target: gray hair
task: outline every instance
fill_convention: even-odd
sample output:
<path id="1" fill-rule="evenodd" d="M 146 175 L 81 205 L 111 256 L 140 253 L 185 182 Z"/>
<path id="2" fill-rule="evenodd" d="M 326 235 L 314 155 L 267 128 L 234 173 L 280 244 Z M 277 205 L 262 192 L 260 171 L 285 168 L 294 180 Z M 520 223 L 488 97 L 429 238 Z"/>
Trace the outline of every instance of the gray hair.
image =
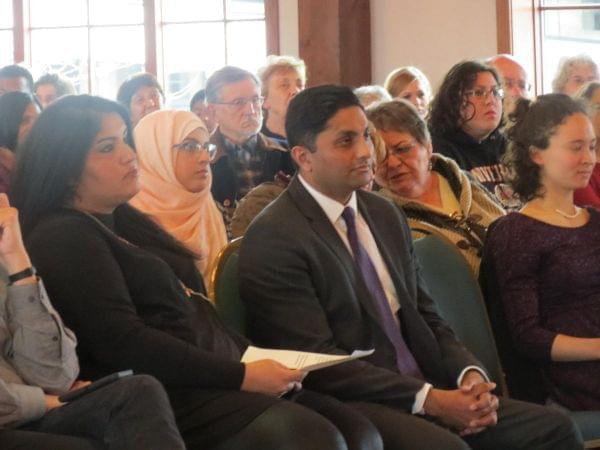
<path id="1" fill-rule="evenodd" d="M 554 93 L 562 93 L 565 86 L 568 81 L 570 73 L 575 66 L 584 66 L 591 67 L 598 78 L 599 76 L 598 67 L 594 60 L 589 56 L 585 54 L 581 54 L 575 56 L 563 58 L 560 62 L 555 77 L 552 82 L 552 89 Z"/>
<path id="2" fill-rule="evenodd" d="M 292 70 L 296 72 L 302 80 L 305 85 L 306 81 L 306 67 L 303 60 L 290 55 L 269 55 L 264 66 L 258 69 L 257 73 L 262 85 L 262 93 L 265 98 L 268 94 L 268 81 L 271 76 L 277 72 L 281 71 Z"/>
<path id="3" fill-rule="evenodd" d="M 600 82 L 596 81 L 592 81 L 584 85 L 573 97 L 574 98 L 583 102 L 590 117 L 594 117 L 597 113 L 592 109 L 591 100 L 597 90 L 600 89 Z"/>
<path id="4" fill-rule="evenodd" d="M 431 138 L 426 123 L 419 115 L 415 107 L 408 101 L 401 99 L 395 99 L 388 102 L 384 102 L 373 106 L 367 109 L 367 117 L 373 124 L 378 131 L 389 131 L 404 132 L 409 134 L 417 140 L 420 144 L 424 145 L 431 142 Z"/>
<path id="5" fill-rule="evenodd" d="M 205 89 L 206 95 L 206 103 L 219 103 L 221 91 L 224 86 L 244 80 L 251 79 L 259 89 L 261 85 L 259 79 L 252 73 L 238 67 L 232 66 L 225 66 L 215 72 L 208 78 Z"/>
<path id="6" fill-rule="evenodd" d="M 388 101 L 392 100 L 390 95 L 382 86 L 376 85 L 366 85 L 354 89 L 353 93 L 357 96 L 360 102 L 365 109 L 370 105 L 376 103 Z"/>

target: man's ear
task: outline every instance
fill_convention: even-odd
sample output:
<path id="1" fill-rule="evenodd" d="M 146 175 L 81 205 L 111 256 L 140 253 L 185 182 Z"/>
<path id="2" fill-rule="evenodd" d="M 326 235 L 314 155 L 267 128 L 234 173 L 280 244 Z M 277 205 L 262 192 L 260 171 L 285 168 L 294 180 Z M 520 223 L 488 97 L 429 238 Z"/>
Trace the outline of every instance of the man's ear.
<path id="1" fill-rule="evenodd" d="M 294 161 L 302 172 L 307 173 L 312 171 L 312 152 L 306 147 L 298 145 L 290 149 L 291 155 Z"/>

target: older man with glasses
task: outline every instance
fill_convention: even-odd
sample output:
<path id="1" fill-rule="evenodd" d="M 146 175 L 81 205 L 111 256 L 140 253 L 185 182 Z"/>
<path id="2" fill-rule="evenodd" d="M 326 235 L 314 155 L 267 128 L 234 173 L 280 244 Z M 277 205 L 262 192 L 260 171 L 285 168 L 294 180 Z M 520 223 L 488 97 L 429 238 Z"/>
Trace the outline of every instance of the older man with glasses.
<path id="1" fill-rule="evenodd" d="M 227 66 L 215 72 L 206 82 L 206 100 L 218 126 L 210 141 L 218 147 L 212 162 L 213 181 L 212 188 L 213 196 L 225 209 L 230 216 L 238 201 L 246 195 L 252 188 L 266 181 L 274 181 L 276 177 L 286 177 L 293 174 L 294 167 L 289 154 L 282 142 L 268 137 L 259 132 L 262 124 L 262 107 L 264 99 L 261 95 L 261 87 L 258 78 L 248 71 L 232 66 Z"/>
<path id="2" fill-rule="evenodd" d="M 503 102 L 503 109 L 506 117 L 513 109 L 518 99 L 523 98 L 528 98 L 531 90 L 531 85 L 528 80 L 528 76 L 523 66 L 513 57 L 507 54 L 500 54 L 490 58 L 485 62 L 495 69 L 501 77 L 501 81 L 505 94 Z"/>

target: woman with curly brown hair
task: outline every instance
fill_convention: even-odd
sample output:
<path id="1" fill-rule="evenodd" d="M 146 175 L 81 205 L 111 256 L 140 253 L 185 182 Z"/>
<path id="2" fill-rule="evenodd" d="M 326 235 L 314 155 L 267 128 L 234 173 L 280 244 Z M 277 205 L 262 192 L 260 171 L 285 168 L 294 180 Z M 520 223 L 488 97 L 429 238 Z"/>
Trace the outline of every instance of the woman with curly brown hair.
<path id="1" fill-rule="evenodd" d="M 445 77 L 432 103 L 428 123 L 432 137 L 433 151 L 455 160 L 461 169 L 468 171 L 489 190 L 502 200 L 502 196 L 496 187 L 504 181 L 504 173 L 499 160 L 506 149 L 506 140 L 500 130 L 502 118 L 502 100 L 504 95 L 498 74 L 493 68 L 478 61 L 468 60 L 456 64 Z"/>
<path id="2" fill-rule="evenodd" d="M 522 209 L 497 220 L 489 229 L 485 257 L 486 271 L 495 279 L 508 331 L 518 354 L 540 369 L 546 393 L 550 399 L 572 410 L 600 410 L 600 267 L 600 211 L 576 207 L 573 200 L 574 191 L 588 184 L 596 159 L 594 130 L 583 105 L 563 94 L 551 94 L 539 97 L 536 101 L 520 100 L 511 118 L 515 122 L 507 131 L 510 142 L 505 160 L 514 190 L 525 203 Z"/>

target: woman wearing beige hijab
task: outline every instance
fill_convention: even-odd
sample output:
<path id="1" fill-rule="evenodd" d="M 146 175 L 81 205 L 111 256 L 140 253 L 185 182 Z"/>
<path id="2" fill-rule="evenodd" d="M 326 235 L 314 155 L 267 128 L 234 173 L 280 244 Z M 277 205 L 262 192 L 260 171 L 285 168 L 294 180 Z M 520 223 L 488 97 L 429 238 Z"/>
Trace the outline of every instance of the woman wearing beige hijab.
<path id="1" fill-rule="evenodd" d="M 199 256 L 196 265 L 208 287 L 209 274 L 218 253 L 227 243 L 226 231 L 222 216 L 212 197 L 209 146 L 209 134 L 205 125 L 195 114 L 187 111 L 175 111 L 164 110 L 154 112 L 141 119 L 134 131 L 140 173 L 141 191 L 129 202 L 135 207 L 152 217 L 165 229 Z"/>

